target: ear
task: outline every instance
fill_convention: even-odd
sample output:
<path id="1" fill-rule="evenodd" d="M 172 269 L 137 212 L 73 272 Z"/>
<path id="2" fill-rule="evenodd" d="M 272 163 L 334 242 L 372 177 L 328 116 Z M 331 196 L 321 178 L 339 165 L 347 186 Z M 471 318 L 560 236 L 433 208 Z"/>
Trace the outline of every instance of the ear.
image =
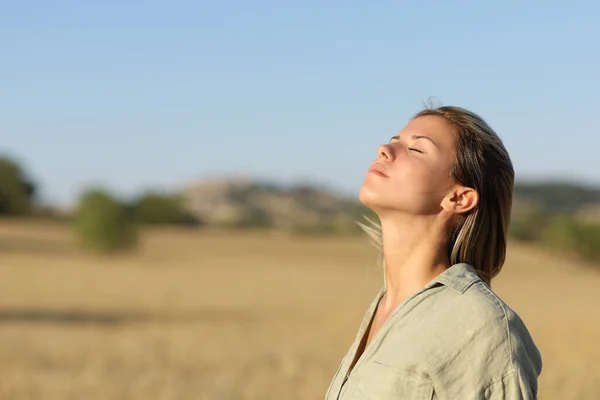
<path id="1" fill-rule="evenodd" d="M 459 186 L 448 194 L 444 199 L 441 206 L 447 211 L 454 214 L 464 214 L 476 207 L 479 201 L 479 195 L 475 189 L 467 187 Z"/>

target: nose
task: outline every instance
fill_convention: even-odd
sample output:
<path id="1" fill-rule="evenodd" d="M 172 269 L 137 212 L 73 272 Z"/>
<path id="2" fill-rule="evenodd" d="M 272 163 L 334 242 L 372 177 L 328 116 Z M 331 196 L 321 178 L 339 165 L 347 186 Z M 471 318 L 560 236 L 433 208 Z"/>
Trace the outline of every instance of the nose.
<path id="1" fill-rule="evenodd" d="M 387 145 L 380 145 L 378 149 L 378 160 L 382 161 L 393 162 L 395 158 L 395 155 L 393 150 L 391 146 Z"/>

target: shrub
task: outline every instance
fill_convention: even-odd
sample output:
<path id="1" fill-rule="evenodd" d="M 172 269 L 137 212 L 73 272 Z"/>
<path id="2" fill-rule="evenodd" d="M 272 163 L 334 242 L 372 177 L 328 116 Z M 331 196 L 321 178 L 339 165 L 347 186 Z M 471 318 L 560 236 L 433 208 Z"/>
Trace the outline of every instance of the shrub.
<path id="1" fill-rule="evenodd" d="M 596 262 L 600 261 L 600 224 L 581 224 L 578 229 L 574 244 L 575 251 L 584 258 L 589 261 Z"/>
<path id="2" fill-rule="evenodd" d="M 555 216 L 545 224 L 540 236 L 542 244 L 554 250 L 570 252 L 576 251 L 576 243 L 579 232 L 579 225 L 576 220 L 569 216 L 564 215 L 562 216 Z"/>
<path id="3" fill-rule="evenodd" d="M 529 242 L 538 241 L 540 240 L 546 225 L 549 222 L 550 218 L 539 211 L 535 210 L 533 210 L 513 216 L 509 229 L 509 235 L 518 240 Z"/>
<path id="4" fill-rule="evenodd" d="M 131 214 L 127 211 L 126 207 L 106 191 L 98 189 L 92 189 L 84 192 L 80 198 L 76 215 L 74 221 L 74 227 L 75 233 L 85 248 L 95 251 L 104 253 L 128 250 L 134 248 L 137 243 L 137 237 Z"/>
<path id="5" fill-rule="evenodd" d="M 36 186 L 27 177 L 22 167 L 17 161 L 5 156 L 0 156 L 0 215 L 25 215 L 30 213 L 36 193 Z"/>
<path id="6" fill-rule="evenodd" d="M 600 224 L 582 222 L 569 215 L 563 215 L 554 217 L 545 224 L 540 239 L 542 245 L 552 250 L 574 255 L 587 261 L 594 262 L 600 261 Z"/>
<path id="7" fill-rule="evenodd" d="M 149 192 L 140 197 L 138 201 L 132 207 L 135 220 L 139 223 L 144 224 L 177 224 L 194 225 L 200 223 L 195 218 L 188 213 L 183 205 L 182 201 L 178 196 L 158 193 L 154 192 Z"/>

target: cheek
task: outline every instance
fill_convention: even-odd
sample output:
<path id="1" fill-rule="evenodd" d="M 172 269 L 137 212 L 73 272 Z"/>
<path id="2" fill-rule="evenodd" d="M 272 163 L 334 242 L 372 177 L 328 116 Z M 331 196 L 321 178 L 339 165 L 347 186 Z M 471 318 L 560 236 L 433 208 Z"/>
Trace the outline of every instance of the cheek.
<path id="1" fill-rule="evenodd" d="M 392 180 L 395 187 L 406 193 L 424 193 L 429 192 L 429 189 L 434 186 L 436 180 L 436 175 L 430 167 L 421 163 L 412 161 L 414 162 L 408 162 L 393 171 Z"/>
<path id="2" fill-rule="evenodd" d="M 411 175 L 405 178 L 411 181 L 414 187 L 430 193 L 435 193 L 448 188 L 450 181 L 450 173 L 449 169 L 445 163 L 429 164 L 421 163 L 423 164 L 413 165 L 406 173 Z"/>
<path id="3" fill-rule="evenodd" d="M 445 169 L 434 166 L 414 163 L 406 166 L 393 177 L 393 196 L 398 203 L 404 204 L 416 211 L 424 208 L 428 209 L 433 206 L 436 206 L 441 200 L 449 184 L 448 173 Z"/>

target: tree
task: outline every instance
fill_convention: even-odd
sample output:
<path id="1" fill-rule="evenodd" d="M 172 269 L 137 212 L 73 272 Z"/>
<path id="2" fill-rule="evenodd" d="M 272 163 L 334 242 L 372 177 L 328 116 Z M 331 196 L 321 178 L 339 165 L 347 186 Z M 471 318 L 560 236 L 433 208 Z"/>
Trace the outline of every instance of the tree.
<path id="1" fill-rule="evenodd" d="M 158 193 L 159 192 L 148 192 L 139 198 L 139 199 L 133 206 L 133 213 L 136 221 L 143 224 L 187 224 L 192 225 L 198 223 L 186 210 L 182 203 L 182 201 L 178 196 Z"/>
<path id="2" fill-rule="evenodd" d="M 136 246 L 137 242 L 136 231 L 132 217 L 126 206 L 121 203 L 107 191 L 100 189 L 90 189 L 83 192 L 80 198 L 74 222 L 75 233 L 85 247 L 91 250 L 104 253 L 128 250 Z"/>
<path id="3" fill-rule="evenodd" d="M 32 181 L 27 178 L 21 166 L 14 160 L 6 156 L 0 156 L 0 215 L 24 215 L 29 213 L 33 205 L 34 196 L 36 192 L 36 188 Z"/>

